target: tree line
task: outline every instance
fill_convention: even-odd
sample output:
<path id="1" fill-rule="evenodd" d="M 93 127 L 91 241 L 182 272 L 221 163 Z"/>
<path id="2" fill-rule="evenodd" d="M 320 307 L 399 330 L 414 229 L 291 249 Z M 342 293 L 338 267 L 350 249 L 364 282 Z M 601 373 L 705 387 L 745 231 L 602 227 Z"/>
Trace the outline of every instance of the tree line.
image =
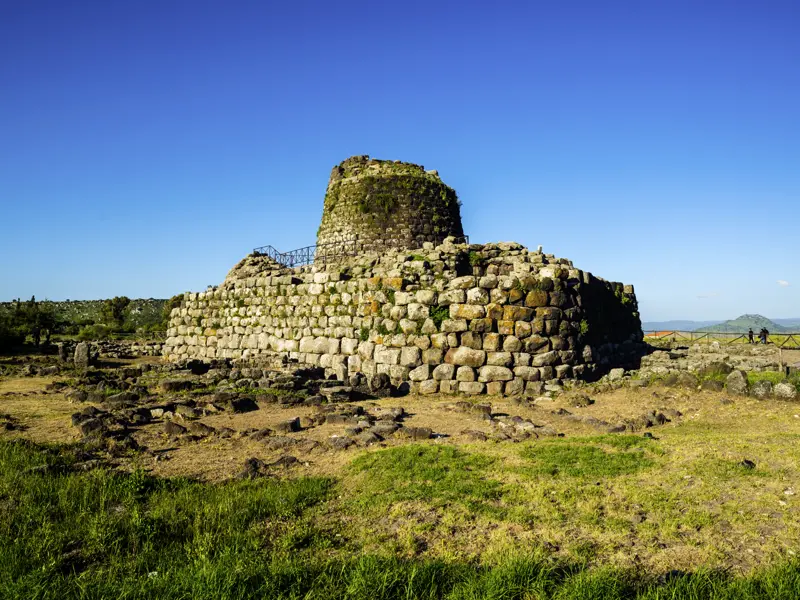
<path id="1" fill-rule="evenodd" d="M 170 311 L 181 302 L 182 296 L 176 296 L 165 302 L 160 314 L 154 314 L 147 323 L 135 323 L 130 319 L 131 299 L 125 296 L 119 296 L 105 300 L 100 304 L 99 312 L 88 318 L 79 318 L 58 309 L 55 303 L 47 301 L 39 301 L 33 296 L 28 301 L 19 299 L 0 307 L 0 350 L 5 350 L 28 343 L 38 348 L 43 344 L 50 344 L 54 335 L 74 336 L 82 340 L 102 339 L 112 337 L 116 334 L 139 332 L 143 334 L 166 331 Z"/>

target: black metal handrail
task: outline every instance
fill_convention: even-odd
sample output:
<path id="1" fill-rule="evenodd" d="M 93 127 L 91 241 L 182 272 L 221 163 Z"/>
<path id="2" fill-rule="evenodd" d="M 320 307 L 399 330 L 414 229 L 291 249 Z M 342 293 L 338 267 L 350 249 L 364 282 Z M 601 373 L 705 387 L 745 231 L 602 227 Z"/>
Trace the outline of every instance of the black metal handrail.
<path id="1" fill-rule="evenodd" d="M 270 245 L 254 248 L 253 253 L 258 255 L 267 256 L 276 262 L 290 268 L 316 263 L 332 262 L 345 257 L 358 255 L 364 248 L 373 249 L 378 245 L 389 245 L 385 240 L 370 240 L 365 242 L 357 239 L 348 239 L 340 241 L 303 247 L 298 249 L 282 252 Z M 455 243 L 462 244 L 469 244 L 469 236 L 450 236 L 455 238 Z"/>

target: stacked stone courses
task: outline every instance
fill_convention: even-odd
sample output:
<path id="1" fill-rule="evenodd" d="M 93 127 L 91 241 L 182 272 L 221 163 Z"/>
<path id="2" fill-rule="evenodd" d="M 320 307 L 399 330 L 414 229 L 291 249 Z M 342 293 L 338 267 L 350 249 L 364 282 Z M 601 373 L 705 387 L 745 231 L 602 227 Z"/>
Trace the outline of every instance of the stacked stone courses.
<path id="1" fill-rule="evenodd" d="M 356 242 L 359 249 L 381 251 L 387 248 L 419 248 L 426 242 L 441 243 L 448 236 L 463 236 L 460 213 L 460 205 L 455 190 L 443 183 L 437 172 L 412 163 L 379 160 L 364 156 L 353 156 L 332 169 L 325 196 L 322 219 L 317 236 L 317 245 L 326 247 L 327 252 L 341 242 Z"/>
<path id="2" fill-rule="evenodd" d="M 643 336 L 633 286 L 608 282 L 573 267 L 572 262 L 513 243 L 466 245 L 447 237 L 440 245 L 425 241 L 418 249 L 395 248 L 380 252 L 368 252 L 335 264 L 313 265 L 288 269 L 264 256 L 250 255 L 238 264 L 219 287 L 203 292 L 185 294 L 182 306 L 173 310 L 163 354 L 171 361 L 230 359 L 251 362 L 295 362 L 323 367 L 328 375 L 343 380 L 358 373 L 368 377 L 385 372 L 396 386 L 407 382 L 415 393 L 516 394 L 541 387 L 542 382 L 592 376 L 635 355 Z"/>

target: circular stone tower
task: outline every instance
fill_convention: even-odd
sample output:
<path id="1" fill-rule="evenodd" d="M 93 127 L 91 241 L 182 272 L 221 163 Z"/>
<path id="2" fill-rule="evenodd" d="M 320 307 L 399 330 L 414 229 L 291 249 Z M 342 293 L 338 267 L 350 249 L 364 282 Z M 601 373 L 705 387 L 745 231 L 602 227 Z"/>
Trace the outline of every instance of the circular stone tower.
<path id="1" fill-rule="evenodd" d="M 323 215 L 317 238 L 317 246 L 324 245 L 325 253 L 335 249 L 340 244 L 345 248 L 355 248 L 359 251 L 393 248 L 420 248 L 424 242 L 440 243 L 448 236 L 463 237 L 459 201 L 454 190 L 442 182 L 436 171 L 425 171 L 423 166 L 397 161 L 372 160 L 369 156 L 352 156 L 333 168 L 325 196 Z"/>

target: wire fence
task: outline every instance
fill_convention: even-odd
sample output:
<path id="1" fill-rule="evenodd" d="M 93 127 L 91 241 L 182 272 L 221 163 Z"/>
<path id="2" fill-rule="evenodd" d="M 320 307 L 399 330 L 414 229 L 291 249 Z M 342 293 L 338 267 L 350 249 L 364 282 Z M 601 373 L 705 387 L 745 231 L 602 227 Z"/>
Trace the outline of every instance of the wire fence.
<path id="1" fill-rule="evenodd" d="M 344 258 L 357 255 L 366 250 L 373 251 L 379 250 L 382 245 L 387 249 L 394 247 L 392 242 L 385 240 L 370 240 L 364 241 L 357 239 L 346 239 L 340 241 L 303 247 L 298 249 L 282 252 L 270 245 L 254 248 L 253 253 L 258 255 L 267 256 L 276 262 L 290 268 L 316 263 L 335 262 Z M 455 244 L 469 244 L 469 236 L 454 237 Z"/>
<path id="2" fill-rule="evenodd" d="M 750 344 L 749 333 L 682 331 L 671 330 L 667 331 L 644 331 L 645 340 L 652 341 L 667 341 L 692 343 L 705 343 L 718 342 L 722 344 Z M 781 348 L 800 348 L 800 333 L 779 333 L 768 335 L 767 342 Z M 753 343 L 761 343 L 757 333 L 755 334 Z"/>

